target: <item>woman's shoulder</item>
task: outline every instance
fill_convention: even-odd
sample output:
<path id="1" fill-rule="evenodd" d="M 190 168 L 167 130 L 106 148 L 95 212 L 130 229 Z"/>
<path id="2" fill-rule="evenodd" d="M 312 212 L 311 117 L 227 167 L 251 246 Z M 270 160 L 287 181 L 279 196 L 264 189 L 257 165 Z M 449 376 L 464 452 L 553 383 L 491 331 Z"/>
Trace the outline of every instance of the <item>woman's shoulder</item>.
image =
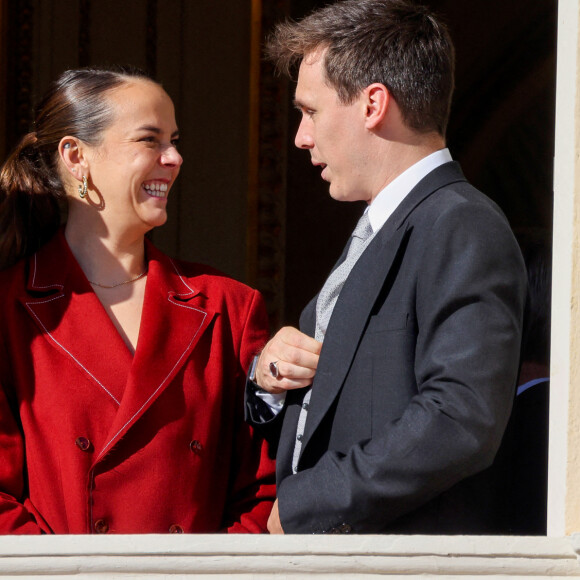
<path id="1" fill-rule="evenodd" d="M 25 288 L 27 275 L 29 259 L 28 257 L 21 259 L 14 264 L 0 271 L 0 287 L 4 296 L 9 289 L 17 290 L 16 289 Z"/>
<path id="2" fill-rule="evenodd" d="M 29 269 L 28 265 L 29 259 L 23 258 L 13 265 L 1 271 L 0 272 L 0 290 L 2 297 L 0 301 L 0 324 L 2 333 L 7 329 L 7 320 L 19 317 L 22 311 L 18 304 L 28 298 L 27 286 L 29 277 L 28 274 Z"/>
<path id="3" fill-rule="evenodd" d="M 252 293 L 256 291 L 244 283 L 228 275 L 216 268 L 202 263 L 191 262 L 182 260 L 171 259 L 177 273 L 183 278 L 201 290 L 201 287 L 229 290 L 241 293 Z"/>
<path id="4" fill-rule="evenodd" d="M 171 257 L 156 248 L 152 244 L 148 244 L 147 251 L 151 265 L 151 260 L 156 261 L 165 273 L 164 277 L 173 288 L 188 294 L 192 293 L 203 296 L 217 307 L 218 303 L 247 302 L 253 302 L 256 298 L 260 301 L 261 297 L 259 292 L 240 281 L 235 279 L 216 268 L 205 264 Z"/>

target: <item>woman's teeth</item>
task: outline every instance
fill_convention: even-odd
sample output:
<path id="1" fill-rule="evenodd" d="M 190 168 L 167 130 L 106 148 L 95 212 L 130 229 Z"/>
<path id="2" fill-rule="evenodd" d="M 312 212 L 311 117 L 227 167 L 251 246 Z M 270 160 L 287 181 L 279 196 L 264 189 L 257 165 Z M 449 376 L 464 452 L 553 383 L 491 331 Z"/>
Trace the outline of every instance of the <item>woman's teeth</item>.
<path id="1" fill-rule="evenodd" d="M 147 192 L 151 196 L 163 198 L 167 196 L 167 192 L 168 188 L 167 184 L 163 183 L 143 183 L 143 187 Z"/>

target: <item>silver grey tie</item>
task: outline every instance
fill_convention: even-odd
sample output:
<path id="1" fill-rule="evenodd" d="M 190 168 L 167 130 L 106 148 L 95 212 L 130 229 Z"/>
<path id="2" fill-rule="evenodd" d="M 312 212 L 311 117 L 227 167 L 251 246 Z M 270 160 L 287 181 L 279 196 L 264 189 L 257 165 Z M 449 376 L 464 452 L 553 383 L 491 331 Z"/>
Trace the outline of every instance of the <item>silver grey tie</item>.
<path id="1" fill-rule="evenodd" d="M 352 239 L 345 259 L 330 275 L 327 279 L 318 297 L 316 307 L 316 322 L 315 339 L 319 341 L 323 340 L 333 310 L 341 290 L 350 272 L 368 244 L 374 235 L 369 221 L 368 212 L 365 212 L 358 222 L 351 236 Z"/>
<path id="2" fill-rule="evenodd" d="M 374 234 L 366 210 L 351 235 L 352 239 L 345 259 L 328 277 L 318 297 L 316 307 L 316 319 L 315 340 L 323 341 L 333 309 L 344 284 L 356 262 L 372 239 Z M 292 472 L 297 473 L 297 467 L 302 445 L 302 441 L 306 422 L 308 408 L 312 392 L 311 388 L 305 395 L 299 417 L 295 444 L 292 462 Z"/>

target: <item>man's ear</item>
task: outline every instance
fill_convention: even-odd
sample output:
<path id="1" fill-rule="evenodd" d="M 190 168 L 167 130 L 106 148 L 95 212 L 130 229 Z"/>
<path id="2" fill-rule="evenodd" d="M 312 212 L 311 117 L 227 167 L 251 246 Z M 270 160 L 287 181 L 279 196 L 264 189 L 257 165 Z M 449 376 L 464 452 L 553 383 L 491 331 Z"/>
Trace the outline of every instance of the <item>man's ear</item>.
<path id="1" fill-rule="evenodd" d="M 365 118 L 365 124 L 367 129 L 376 129 L 385 119 L 391 98 L 389 90 L 382 83 L 373 83 L 367 87 L 364 91 L 366 105 Z"/>
<path id="2" fill-rule="evenodd" d="M 83 143 L 76 138 L 69 136 L 64 136 L 59 143 L 58 152 L 66 171 L 79 181 L 82 181 L 83 176 L 88 174 L 88 165 L 84 153 Z"/>

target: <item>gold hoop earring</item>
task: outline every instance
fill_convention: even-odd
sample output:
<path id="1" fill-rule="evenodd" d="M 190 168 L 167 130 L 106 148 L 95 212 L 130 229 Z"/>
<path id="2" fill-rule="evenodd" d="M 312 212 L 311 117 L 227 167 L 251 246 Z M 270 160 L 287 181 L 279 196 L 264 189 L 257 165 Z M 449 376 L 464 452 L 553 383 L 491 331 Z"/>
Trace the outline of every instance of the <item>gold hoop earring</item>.
<path id="1" fill-rule="evenodd" d="M 88 192 L 88 184 L 87 177 L 83 175 L 82 181 L 82 185 L 78 184 L 78 192 L 81 199 L 85 198 Z"/>

